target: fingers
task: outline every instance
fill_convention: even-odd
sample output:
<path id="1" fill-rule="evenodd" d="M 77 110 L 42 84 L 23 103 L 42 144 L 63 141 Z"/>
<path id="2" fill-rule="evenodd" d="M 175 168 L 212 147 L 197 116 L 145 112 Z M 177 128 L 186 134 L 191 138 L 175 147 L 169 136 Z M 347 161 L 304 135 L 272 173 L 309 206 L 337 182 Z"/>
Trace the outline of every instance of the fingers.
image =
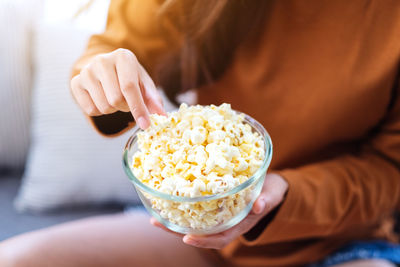
<path id="1" fill-rule="evenodd" d="M 239 236 L 249 231 L 262 217 L 262 215 L 249 214 L 245 219 L 235 226 L 223 232 L 211 235 L 200 236 L 190 235 L 186 235 L 183 240 L 187 244 L 198 247 L 207 248 L 218 249 L 222 249 Z"/>
<path id="2" fill-rule="evenodd" d="M 219 234 L 203 236 L 185 235 L 180 234 L 173 231 L 167 228 L 158 221 L 155 218 L 151 217 L 150 222 L 152 225 L 162 229 L 165 231 L 175 235 L 182 238 L 183 242 L 189 245 L 205 248 L 210 248 L 217 249 L 221 248 L 225 246 L 229 243 L 228 235 L 224 236 L 223 234 Z"/>
<path id="3" fill-rule="evenodd" d="M 142 96 L 140 87 L 139 82 L 139 67 L 133 54 L 126 53 L 122 53 L 117 57 L 116 64 L 116 70 L 118 75 L 120 88 L 123 95 L 126 101 L 133 116 L 138 124 L 140 128 L 145 129 L 150 126 L 149 112 L 145 104 Z"/>
<path id="4" fill-rule="evenodd" d="M 150 222 L 152 225 L 162 229 L 165 231 L 175 235 L 182 238 L 183 242 L 189 245 L 196 246 L 196 247 L 209 248 L 218 249 L 223 247 L 230 242 L 229 237 L 229 235 L 219 234 L 205 236 L 183 235 L 175 232 L 167 228 L 158 221 L 153 217 L 151 217 Z"/>
<path id="5" fill-rule="evenodd" d="M 147 87 L 146 86 L 141 80 L 140 85 L 141 89 L 144 99 L 145 103 L 148 108 L 149 112 L 161 115 L 166 115 L 166 113 L 163 106 L 162 101 L 159 100 L 159 95 L 157 91 L 151 92 L 153 91 L 149 90 L 145 89 Z"/>
<path id="6" fill-rule="evenodd" d="M 264 212 L 265 206 L 266 206 L 266 202 L 264 196 L 259 196 L 261 197 L 258 197 L 254 204 L 252 208 L 252 210 L 254 213 L 255 214 L 262 214 L 260 213 Z"/>
<path id="7" fill-rule="evenodd" d="M 80 86 L 78 85 L 74 85 L 76 86 L 71 86 L 72 89 L 71 89 L 75 99 L 80 107 L 82 107 L 83 110 L 87 115 L 92 116 L 98 116 L 102 114 L 97 108 L 95 104 L 93 102 L 88 92 Z M 74 83 L 74 80 L 71 82 Z"/>
<path id="8" fill-rule="evenodd" d="M 287 182 L 280 176 L 276 174 L 268 174 L 265 179 L 264 185 L 262 190 L 259 196 L 255 202 L 251 211 L 255 214 L 262 214 L 264 215 L 268 213 L 276 207 L 282 202 L 286 192 L 288 188 Z"/>
<path id="9" fill-rule="evenodd" d="M 269 174 L 266 178 L 262 191 L 253 206 L 252 212 L 250 212 L 248 216 L 237 225 L 221 233 L 210 235 L 202 236 L 186 235 L 183 239 L 184 242 L 190 245 L 198 247 L 206 248 L 221 249 L 237 238 L 239 236 L 249 231 L 260 220 L 268 213 L 282 202 L 288 188 L 288 183 L 280 176 L 276 174 Z"/>
<path id="10" fill-rule="evenodd" d="M 163 225 L 153 217 L 150 218 L 150 223 L 154 226 L 158 227 L 164 230 L 165 231 L 166 231 L 180 237 L 182 237 L 185 235 L 180 234 L 169 229 Z"/>
<path id="11" fill-rule="evenodd" d="M 99 56 L 97 60 L 98 60 L 97 69 L 98 67 L 98 78 L 101 83 L 106 97 L 109 104 L 116 109 L 125 112 L 129 112 L 129 107 L 125 100 L 120 88 L 117 74 L 115 65 L 113 64 L 112 59 L 108 58 L 104 56 Z"/>
<path id="12" fill-rule="evenodd" d="M 143 129 L 147 128 L 150 124 L 149 113 L 165 114 L 161 98 L 151 78 L 137 60 L 135 56 L 131 51 L 124 49 L 118 49 L 113 52 L 96 56 L 87 66 L 82 69 L 81 73 L 72 79 L 71 84 L 71 91 L 76 101 L 85 113 L 91 116 L 113 113 L 117 111 L 131 112 L 137 123 Z"/>
<path id="13" fill-rule="evenodd" d="M 99 111 L 103 114 L 109 114 L 113 113 L 117 111 L 117 109 L 116 109 L 110 105 L 106 97 L 102 86 L 99 80 L 95 78 L 94 74 L 89 70 L 85 70 L 81 73 L 82 77 L 81 82 L 81 86 L 88 92 L 93 102 Z"/>
<path id="14" fill-rule="evenodd" d="M 191 245 L 197 247 L 213 249 L 221 249 L 231 242 L 230 237 L 222 234 L 216 234 L 214 235 L 203 236 L 185 235 L 183 238 L 183 242 L 189 245 Z"/>
<path id="15" fill-rule="evenodd" d="M 144 99 L 145 102 L 148 108 L 150 113 L 155 113 L 161 115 L 166 115 L 166 113 L 164 109 L 162 99 L 158 92 L 157 91 L 156 87 L 153 81 L 145 70 L 141 65 L 140 67 L 140 85 Z"/>

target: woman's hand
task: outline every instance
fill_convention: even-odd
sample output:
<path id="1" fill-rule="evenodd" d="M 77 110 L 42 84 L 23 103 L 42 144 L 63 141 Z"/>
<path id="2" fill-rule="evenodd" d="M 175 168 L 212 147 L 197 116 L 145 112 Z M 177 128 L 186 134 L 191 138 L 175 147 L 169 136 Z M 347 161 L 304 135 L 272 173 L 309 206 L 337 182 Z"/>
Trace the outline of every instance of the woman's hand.
<path id="1" fill-rule="evenodd" d="M 223 232 L 211 235 L 203 236 L 183 235 L 173 232 L 165 227 L 155 219 L 151 217 L 151 223 L 156 226 L 170 232 L 174 233 L 183 237 L 183 242 L 190 245 L 203 248 L 221 249 L 241 235 L 249 231 L 253 227 L 267 214 L 280 204 L 284 199 L 284 197 L 288 189 L 288 184 L 280 175 L 274 174 L 268 174 L 259 197 L 258 197 L 253 206 L 252 210 L 245 219 L 235 226 Z"/>
<path id="2" fill-rule="evenodd" d="M 149 113 L 165 114 L 161 97 L 158 93 L 153 81 L 145 70 L 138 61 L 136 57 L 131 51 L 124 49 L 118 49 L 110 53 L 95 56 L 89 64 L 83 68 L 79 75 L 75 76 L 71 81 L 71 88 L 73 96 L 83 111 L 90 116 L 95 116 L 113 113 L 117 111 L 131 112 L 140 128 L 144 129 L 150 126 Z"/>

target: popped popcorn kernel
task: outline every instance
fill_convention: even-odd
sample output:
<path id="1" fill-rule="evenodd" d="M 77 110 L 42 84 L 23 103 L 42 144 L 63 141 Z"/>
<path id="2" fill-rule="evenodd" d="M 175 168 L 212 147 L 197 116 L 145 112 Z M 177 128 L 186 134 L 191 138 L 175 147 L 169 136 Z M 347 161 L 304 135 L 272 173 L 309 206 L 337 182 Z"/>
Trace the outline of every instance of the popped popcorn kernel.
<path id="1" fill-rule="evenodd" d="M 244 115 L 233 111 L 229 104 L 202 106 L 189 106 L 182 104 L 178 111 L 169 113 L 167 117 L 154 114 L 150 116 L 152 126 L 137 135 L 139 150 L 134 154 L 132 167 L 134 175 L 143 183 L 154 189 L 167 194 L 188 197 L 199 197 L 227 192 L 250 178 L 261 166 L 265 156 L 265 152 L 263 138 L 248 125 L 244 121 Z M 181 226 L 202 229 L 217 225 L 228 220 L 245 208 L 251 196 L 251 187 L 225 198 L 207 201 L 182 203 L 156 198 L 146 194 L 151 201 L 152 208 L 160 211 L 161 217 Z"/>

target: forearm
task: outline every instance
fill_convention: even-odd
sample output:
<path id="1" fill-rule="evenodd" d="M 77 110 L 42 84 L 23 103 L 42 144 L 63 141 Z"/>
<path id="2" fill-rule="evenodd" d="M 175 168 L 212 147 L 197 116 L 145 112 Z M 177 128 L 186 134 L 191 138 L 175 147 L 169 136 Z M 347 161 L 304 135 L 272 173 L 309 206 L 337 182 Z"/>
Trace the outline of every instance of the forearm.
<path id="1" fill-rule="evenodd" d="M 285 170 L 277 172 L 289 182 L 289 189 L 285 199 L 273 219 L 261 226 L 265 228 L 255 241 L 243 240 L 249 244 L 264 244 L 306 238 L 323 237 L 338 234 L 354 227 L 373 225 L 382 218 L 392 213 L 398 206 L 400 195 L 400 174 L 397 166 L 373 153 L 366 153 L 362 155 L 347 155 L 328 161 L 310 165 L 297 169 Z"/>
<path id="2" fill-rule="evenodd" d="M 151 76 L 154 67 L 161 54 L 163 54 L 171 48 L 171 44 L 166 42 L 165 35 L 167 34 L 178 38 L 171 27 L 168 28 L 168 33 L 161 31 L 157 21 L 154 18 L 157 14 L 161 2 L 154 0 L 143 1 L 137 0 L 112 0 L 109 8 L 106 28 L 103 33 L 94 35 L 89 39 L 86 49 L 81 57 L 74 66 L 72 72 L 72 78 L 81 72 L 79 71 L 90 62 L 93 57 L 100 54 L 111 52 L 119 48 L 123 48 L 132 51 Z"/>

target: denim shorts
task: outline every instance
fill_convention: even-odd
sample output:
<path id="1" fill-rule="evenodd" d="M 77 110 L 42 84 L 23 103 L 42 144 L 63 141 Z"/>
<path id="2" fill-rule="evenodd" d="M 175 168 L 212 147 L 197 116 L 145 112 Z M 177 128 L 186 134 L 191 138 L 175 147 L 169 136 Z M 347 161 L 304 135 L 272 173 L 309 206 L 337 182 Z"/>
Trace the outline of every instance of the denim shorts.
<path id="1" fill-rule="evenodd" d="M 345 246 L 334 252 L 321 261 L 309 265 L 306 267 L 326 267 L 347 262 L 356 260 L 369 259 L 375 259 L 386 260 L 400 266 L 400 244 L 396 244 L 385 241 L 366 241 L 364 242 L 353 242 Z"/>

